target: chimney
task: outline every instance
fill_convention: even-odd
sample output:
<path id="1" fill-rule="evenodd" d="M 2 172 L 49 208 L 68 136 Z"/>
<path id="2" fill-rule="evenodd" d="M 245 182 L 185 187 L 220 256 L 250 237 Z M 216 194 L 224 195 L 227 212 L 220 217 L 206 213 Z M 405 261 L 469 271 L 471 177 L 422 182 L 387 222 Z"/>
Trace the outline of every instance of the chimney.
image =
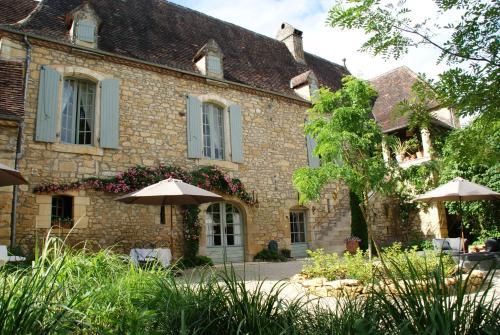
<path id="1" fill-rule="evenodd" d="M 291 25 L 287 23 L 282 23 L 281 28 L 278 32 L 276 38 L 280 41 L 284 42 L 287 47 L 297 62 L 303 63 L 305 64 L 304 52 L 303 48 L 302 37 L 302 31 L 296 29 Z"/>

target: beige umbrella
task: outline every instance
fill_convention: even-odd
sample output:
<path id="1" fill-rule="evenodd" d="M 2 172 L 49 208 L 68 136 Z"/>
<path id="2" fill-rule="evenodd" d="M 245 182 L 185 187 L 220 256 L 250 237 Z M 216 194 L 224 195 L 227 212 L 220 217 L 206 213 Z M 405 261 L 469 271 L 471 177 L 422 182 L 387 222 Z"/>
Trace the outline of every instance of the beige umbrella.
<path id="1" fill-rule="evenodd" d="M 28 183 L 21 174 L 20 172 L 5 165 L 0 163 L 0 187 L 5 186 L 15 185 L 28 184 Z"/>
<path id="2" fill-rule="evenodd" d="M 461 201 L 490 200 L 500 200 L 500 194 L 486 187 L 469 181 L 459 177 L 457 177 L 451 181 L 438 187 L 435 189 L 416 197 L 414 201 L 428 202 L 437 201 L 460 201 L 459 209 L 461 213 L 462 208 Z M 461 241 L 463 238 L 463 226 L 461 222 Z M 464 249 L 464 245 L 461 243 L 462 249 Z"/>
<path id="3" fill-rule="evenodd" d="M 155 205 L 159 206 L 174 205 L 200 204 L 210 202 L 219 201 L 223 199 L 222 197 L 216 194 L 194 186 L 177 179 L 170 178 L 146 187 L 140 190 L 117 198 L 114 200 L 129 204 Z M 171 248 L 173 241 L 173 219 L 173 210 L 171 210 Z"/>
<path id="4" fill-rule="evenodd" d="M 500 194 L 484 186 L 477 184 L 471 182 L 459 177 L 458 177 L 445 184 L 440 186 L 435 189 L 421 195 L 414 199 L 416 201 L 428 202 L 435 201 L 459 201 L 466 200 L 464 201 L 485 200 L 496 200 L 500 199 Z"/>

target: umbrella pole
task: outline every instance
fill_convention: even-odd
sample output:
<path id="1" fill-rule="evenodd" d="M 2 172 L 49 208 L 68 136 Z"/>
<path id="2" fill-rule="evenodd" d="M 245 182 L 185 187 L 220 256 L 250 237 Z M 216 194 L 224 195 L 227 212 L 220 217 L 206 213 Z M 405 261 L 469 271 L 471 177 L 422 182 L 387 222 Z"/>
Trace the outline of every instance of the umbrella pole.
<path id="1" fill-rule="evenodd" d="M 173 206 L 171 203 L 171 216 L 170 214 L 171 223 L 170 246 L 172 254 L 173 252 Z"/>

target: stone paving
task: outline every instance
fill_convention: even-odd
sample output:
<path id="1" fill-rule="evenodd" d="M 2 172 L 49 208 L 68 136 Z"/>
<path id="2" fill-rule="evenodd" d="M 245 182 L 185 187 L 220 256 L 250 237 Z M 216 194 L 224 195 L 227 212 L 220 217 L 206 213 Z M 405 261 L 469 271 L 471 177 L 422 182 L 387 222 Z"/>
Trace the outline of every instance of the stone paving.
<path id="1" fill-rule="evenodd" d="M 325 306 L 334 306 L 338 300 L 332 297 L 325 297 L 319 298 L 308 294 L 301 284 L 289 282 L 290 277 L 300 272 L 306 260 L 296 260 L 282 263 L 266 262 L 257 262 L 235 263 L 231 265 L 237 275 L 241 278 L 245 279 L 247 285 L 250 289 L 255 287 L 260 281 L 265 280 L 261 287 L 268 292 L 278 283 L 282 282 L 286 284 L 281 293 L 282 297 L 288 299 L 303 298 L 317 302 Z M 492 281 L 493 288 L 488 295 L 491 299 L 495 294 L 497 303 L 500 303 L 500 270 L 496 272 Z M 187 270 L 181 278 L 195 282 L 200 278 L 200 270 Z M 215 271 L 224 271 L 224 265 L 216 265 L 214 268 Z"/>

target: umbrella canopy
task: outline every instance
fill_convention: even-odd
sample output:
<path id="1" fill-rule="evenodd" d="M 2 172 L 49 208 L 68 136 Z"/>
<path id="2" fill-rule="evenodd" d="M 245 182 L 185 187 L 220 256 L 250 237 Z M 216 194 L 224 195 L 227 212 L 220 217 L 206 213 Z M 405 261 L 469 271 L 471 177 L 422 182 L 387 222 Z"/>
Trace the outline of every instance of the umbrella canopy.
<path id="1" fill-rule="evenodd" d="M 500 200 L 500 194 L 484 186 L 477 184 L 471 182 L 459 177 L 458 177 L 445 184 L 440 186 L 435 189 L 421 195 L 414 199 L 416 201 L 428 202 L 435 201 L 459 201 L 466 200 L 464 201 L 485 200 Z"/>
<path id="2" fill-rule="evenodd" d="M 114 200 L 130 204 L 155 205 L 161 206 L 166 205 L 175 205 L 198 204 L 222 200 L 223 198 L 216 194 L 194 186 L 179 180 L 170 178 L 146 187 L 140 190 L 117 198 Z"/>
<path id="3" fill-rule="evenodd" d="M 5 186 L 15 185 L 28 184 L 28 183 L 20 173 L 20 172 L 5 165 L 0 163 L 0 187 Z"/>

